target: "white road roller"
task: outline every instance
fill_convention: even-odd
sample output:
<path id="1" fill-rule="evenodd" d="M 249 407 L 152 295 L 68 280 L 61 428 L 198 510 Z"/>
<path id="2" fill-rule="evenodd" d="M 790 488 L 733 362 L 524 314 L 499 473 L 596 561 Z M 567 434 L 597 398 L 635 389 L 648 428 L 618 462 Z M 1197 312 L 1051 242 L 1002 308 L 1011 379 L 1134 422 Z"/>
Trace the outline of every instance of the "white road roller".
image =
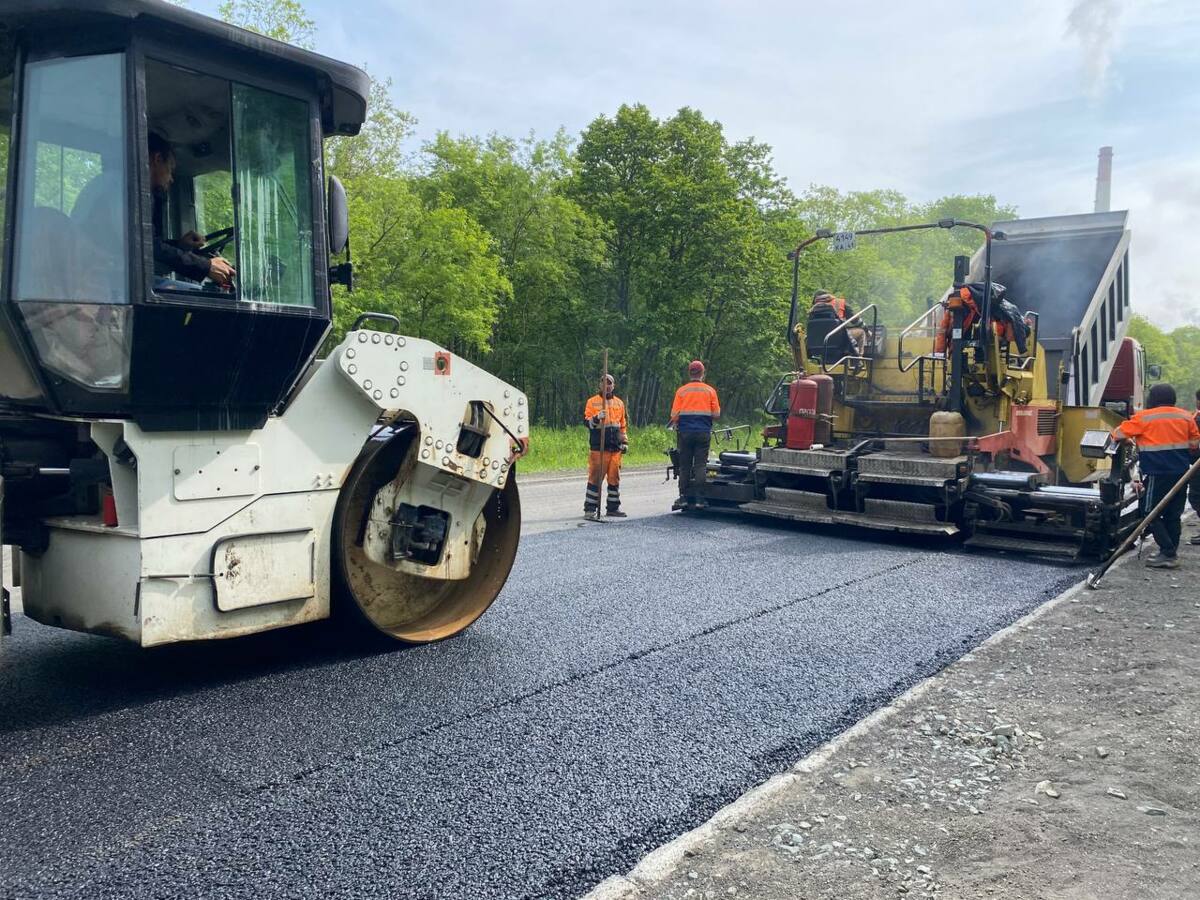
<path id="1" fill-rule="evenodd" d="M 0 262 L 0 455 L 4 542 L 13 546 L 25 614 L 42 623 L 120 637 L 146 645 L 229 637 L 341 615 L 402 642 L 430 642 L 456 634 L 480 617 L 502 588 L 516 555 L 521 518 L 513 462 L 528 445 L 528 406 L 521 391 L 428 341 L 402 335 L 391 316 L 365 315 L 325 360 L 315 358 L 332 325 L 330 284 L 350 282 L 346 201 L 341 184 L 323 174 L 323 139 L 358 132 L 366 113 L 369 79 L 352 67 L 156 0 L 0 0 L 0 182 L 3 252 Z"/>

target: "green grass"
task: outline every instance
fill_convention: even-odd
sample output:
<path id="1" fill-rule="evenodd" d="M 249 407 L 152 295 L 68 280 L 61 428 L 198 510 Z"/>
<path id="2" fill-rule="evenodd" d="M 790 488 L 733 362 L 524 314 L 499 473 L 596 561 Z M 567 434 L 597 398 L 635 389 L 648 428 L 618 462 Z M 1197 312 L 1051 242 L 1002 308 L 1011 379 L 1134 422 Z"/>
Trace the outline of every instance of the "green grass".
<path id="1" fill-rule="evenodd" d="M 582 425 L 564 428 L 531 427 L 530 454 L 519 462 L 519 469 L 521 473 L 579 470 L 586 469 L 588 454 L 588 429 Z M 664 451 L 675 444 L 675 434 L 661 425 L 629 429 L 630 449 L 623 462 L 623 466 L 658 465 L 667 466 L 668 462 Z M 734 441 L 721 440 L 719 429 L 713 440 L 713 449 L 732 449 L 745 443 L 745 431 L 734 432 Z M 750 447 L 757 446 L 761 441 L 756 431 L 752 429 Z"/>

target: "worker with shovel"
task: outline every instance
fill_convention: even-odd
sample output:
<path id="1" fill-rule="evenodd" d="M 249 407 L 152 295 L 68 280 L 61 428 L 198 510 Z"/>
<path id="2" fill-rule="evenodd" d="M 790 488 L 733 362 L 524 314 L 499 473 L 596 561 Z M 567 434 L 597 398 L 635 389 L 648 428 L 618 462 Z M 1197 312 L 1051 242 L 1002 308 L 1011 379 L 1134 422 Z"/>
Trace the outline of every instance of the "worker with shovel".
<path id="1" fill-rule="evenodd" d="M 1138 447 L 1138 465 L 1146 481 L 1146 510 L 1152 510 L 1171 494 L 1171 498 L 1150 526 L 1158 548 L 1146 561 L 1148 567 L 1173 569 L 1180 567 L 1177 555 L 1181 534 L 1181 516 L 1186 504 L 1186 492 L 1181 488 L 1172 492 L 1181 478 L 1189 474 L 1194 456 L 1200 448 L 1200 432 L 1193 414 L 1176 406 L 1176 392 L 1171 384 L 1161 383 L 1151 387 L 1145 408 L 1115 428 L 1111 434 L 1114 439 L 1133 439 Z"/>
<path id="2" fill-rule="evenodd" d="M 627 515 L 620 508 L 620 467 L 623 454 L 628 451 L 627 419 L 623 401 L 615 395 L 615 379 L 606 373 L 602 379 L 599 392 L 586 402 L 584 418 L 589 430 L 589 466 L 584 508 L 584 516 L 590 518 L 598 514 L 602 483 L 608 480 L 606 516 L 623 519 Z"/>

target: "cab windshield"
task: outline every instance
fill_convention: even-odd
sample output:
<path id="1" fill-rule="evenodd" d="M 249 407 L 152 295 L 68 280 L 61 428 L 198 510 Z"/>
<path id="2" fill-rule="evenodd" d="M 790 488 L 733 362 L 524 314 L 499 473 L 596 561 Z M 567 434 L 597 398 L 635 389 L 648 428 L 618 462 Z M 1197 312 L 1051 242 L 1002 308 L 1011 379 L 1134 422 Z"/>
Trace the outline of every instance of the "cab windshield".
<path id="1" fill-rule="evenodd" d="M 314 307 L 313 254 L 313 200 L 309 161 L 311 153 L 310 112 L 306 101 L 149 60 L 146 67 L 149 131 L 170 148 L 172 166 L 168 184 L 155 184 L 155 293 L 170 295 L 195 293 L 253 303 Z M 221 278 L 219 258 L 237 274 Z"/>
<path id="2" fill-rule="evenodd" d="M 126 137 L 124 55 L 105 55 L 32 61 L 25 68 L 14 243 L 13 294 L 43 364 L 55 373 L 94 390 L 124 390 L 128 380 L 129 298 L 128 149 Z"/>

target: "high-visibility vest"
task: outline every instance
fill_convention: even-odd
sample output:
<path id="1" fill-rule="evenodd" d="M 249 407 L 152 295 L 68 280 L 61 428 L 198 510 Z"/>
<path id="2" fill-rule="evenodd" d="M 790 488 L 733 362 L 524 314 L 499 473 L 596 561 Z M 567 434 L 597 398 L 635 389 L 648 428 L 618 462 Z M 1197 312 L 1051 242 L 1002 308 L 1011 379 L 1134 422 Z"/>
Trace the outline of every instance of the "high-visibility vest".
<path id="1" fill-rule="evenodd" d="M 603 432 L 605 450 L 617 450 L 621 443 L 621 437 L 627 429 L 626 409 L 622 400 L 615 395 L 607 400 L 607 410 L 604 428 L 590 428 L 589 441 L 591 450 L 601 450 L 601 433 Z M 603 398 L 598 394 L 592 396 L 585 405 L 584 420 L 590 426 L 590 420 L 605 408 Z"/>
<path id="2" fill-rule="evenodd" d="M 699 381 L 692 381 L 683 385 L 676 391 L 671 410 L 671 416 L 680 432 L 688 432 L 711 431 L 714 418 L 720 415 L 720 406 L 716 390 L 706 383 Z"/>
<path id="3" fill-rule="evenodd" d="M 1144 475 L 1180 474 L 1190 467 L 1194 452 L 1200 449 L 1200 432 L 1193 414 L 1177 407 L 1159 406 L 1139 411 L 1112 430 L 1112 436 L 1117 439 L 1130 438 L 1137 443 L 1139 467 Z"/>
<path id="4" fill-rule="evenodd" d="M 844 298 L 832 297 L 828 297 L 814 302 L 814 307 L 818 304 L 825 304 L 831 306 L 838 320 L 845 320 L 846 316 L 846 301 Z"/>

